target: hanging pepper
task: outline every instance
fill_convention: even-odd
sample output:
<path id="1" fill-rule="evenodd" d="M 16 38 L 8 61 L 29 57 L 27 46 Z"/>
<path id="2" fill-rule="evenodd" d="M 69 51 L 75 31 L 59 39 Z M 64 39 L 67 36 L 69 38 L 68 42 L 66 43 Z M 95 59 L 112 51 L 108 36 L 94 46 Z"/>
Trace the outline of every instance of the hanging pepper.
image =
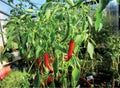
<path id="1" fill-rule="evenodd" d="M 50 67 L 49 62 L 49 55 L 46 53 L 43 54 L 44 58 L 45 65 L 49 70 L 49 71 L 53 72 L 53 68 Z"/>
<path id="2" fill-rule="evenodd" d="M 36 61 L 39 66 L 40 64 L 40 57 L 38 57 Z"/>
<path id="3" fill-rule="evenodd" d="M 40 72 L 43 73 L 43 67 L 40 63 L 41 61 L 39 56 L 36 60 L 36 61 L 39 66 Z"/>
<path id="4" fill-rule="evenodd" d="M 53 75 L 49 75 L 47 79 L 44 80 L 44 85 L 48 84 L 46 83 L 50 83 L 54 80 L 52 76 Z"/>
<path id="5" fill-rule="evenodd" d="M 66 61 L 69 61 L 72 56 L 72 54 L 74 50 L 74 44 L 75 44 L 74 40 L 71 40 L 69 44 L 68 55 L 64 55 L 64 59 L 65 57 Z"/>
<path id="6" fill-rule="evenodd" d="M 72 55 L 74 48 L 74 44 L 75 44 L 74 40 L 71 40 L 69 44 L 68 56 L 69 60 L 72 56 Z"/>

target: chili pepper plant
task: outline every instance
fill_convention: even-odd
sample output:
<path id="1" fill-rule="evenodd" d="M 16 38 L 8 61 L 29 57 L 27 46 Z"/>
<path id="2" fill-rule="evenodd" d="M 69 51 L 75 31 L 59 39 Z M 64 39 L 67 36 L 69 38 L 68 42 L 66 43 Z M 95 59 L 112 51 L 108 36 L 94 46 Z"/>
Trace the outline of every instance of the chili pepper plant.
<path id="1" fill-rule="evenodd" d="M 9 48 L 11 48 L 11 42 L 15 42 L 18 46 L 18 50 L 20 51 L 20 55 L 28 65 L 28 67 L 27 71 L 30 75 L 30 80 L 31 87 L 65 87 L 63 88 L 72 87 L 76 87 L 79 83 L 80 78 L 85 76 L 89 71 L 93 71 L 95 66 L 97 61 L 96 56 L 95 49 L 98 44 L 97 43 L 97 37 L 95 40 L 95 34 L 99 33 L 102 29 L 102 25 L 104 26 L 104 24 L 102 24 L 102 19 L 103 10 L 107 4 L 109 2 L 106 2 L 106 5 L 100 4 L 100 7 L 97 2 L 98 1 L 93 1 L 97 8 L 93 8 L 91 4 L 87 4 L 83 1 L 82 0 L 73 2 L 72 0 L 67 0 L 65 1 L 48 1 L 41 6 L 40 8 L 36 8 L 32 6 L 28 8 L 24 8 L 24 5 L 21 1 L 21 3 L 17 5 L 17 7 L 12 10 L 11 11 L 11 15 L 10 20 L 5 26 L 7 29 L 7 43 L 3 53 Z"/>

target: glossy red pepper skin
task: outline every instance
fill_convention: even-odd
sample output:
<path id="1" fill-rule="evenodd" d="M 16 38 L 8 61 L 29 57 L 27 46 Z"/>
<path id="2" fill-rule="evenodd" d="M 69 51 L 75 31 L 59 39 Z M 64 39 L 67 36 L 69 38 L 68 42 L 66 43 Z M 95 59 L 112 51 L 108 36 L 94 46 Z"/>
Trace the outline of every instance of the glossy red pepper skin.
<path id="1" fill-rule="evenodd" d="M 72 56 L 72 54 L 74 50 L 75 41 L 73 40 L 71 40 L 69 44 L 68 55 L 64 55 L 64 58 L 67 60 L 65 61 L 69 61 Z"/>
<path id="2" fill-rule="evenodd" d="M 49 71 L 53 72 L 53 68 L 51 68 L 51 66 L 49 64 L 49 55 L 46 53 L 43 54 L 44 57 L 44 61 L 45 65 L 49 70 Z"/>
<path id="3" fill-rule="evenodd" d="M 10 66 L 6 66 L 8 67 L 3 67 L 5 68 L 0 69 L 0 80 L 4 79 L 8 74 L 11 70 Z"/>

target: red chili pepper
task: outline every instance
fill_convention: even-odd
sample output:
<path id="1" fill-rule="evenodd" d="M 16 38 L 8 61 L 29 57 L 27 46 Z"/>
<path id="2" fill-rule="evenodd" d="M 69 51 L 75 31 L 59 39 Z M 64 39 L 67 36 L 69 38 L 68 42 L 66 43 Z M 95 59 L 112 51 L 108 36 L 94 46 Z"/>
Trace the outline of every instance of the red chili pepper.
<path id="1" fill-rule="evenodd" d="M 49 75 L 47 79 L 44 80 L 44 81 L 45 86 L 48 82 L 49 83 L 53 81 L 53 79 L 52 75 Z"/>
<path id="2" fill-rule="evenodd" d="M 52 82 L 53 80 L 53 78 L 51 74 L 47 79 L 47 82 Z"/>
<path id="3" fill-rule="evenodd" d="M 69 44 L 68 56 L 69 60 L 72 56 L 72 55 L 74 48 L 74 44 L 75 44 L 74 40 L 71 40 Z"/>
<path id="4" fill-rule="evenodd" d="M 3 67 L 5 68 L 0 69 L 0 80 L 4 79 L 8 74 L 11 70 L 10 66 L 6 66 L 8 67 Z"/>
<path id="5" fill-rule="evenodd" d="M 36 61 L 39 66 L 40 72 L 43 73 L 43 67 L 40 63 L 41 61 L 39 56 Z"/>
<path id="6" fill-rule="evenodd" d="M 39 66 L 40 64 L 40 57 L 38 57 L 36 61 Z"/>
<path id="7" fill-rule="evenodd" d="M 46 53 L 43 54 L 44 58 L 45 66 L 52 72 L 53 72 L 53 68 L 50 67 L 49 62 L 49 55 Z"/>
<path id="8" fill-rule="evenodd" d="M 69 61 L 69 60 L 72 56 L 72 55 L 74 48 L 74 44 L 75 44 L 74 40 L 71 40 L 69 44 L 68 55 L 66 55 L 63 57 L 67 60 L 65 61 Z"/>

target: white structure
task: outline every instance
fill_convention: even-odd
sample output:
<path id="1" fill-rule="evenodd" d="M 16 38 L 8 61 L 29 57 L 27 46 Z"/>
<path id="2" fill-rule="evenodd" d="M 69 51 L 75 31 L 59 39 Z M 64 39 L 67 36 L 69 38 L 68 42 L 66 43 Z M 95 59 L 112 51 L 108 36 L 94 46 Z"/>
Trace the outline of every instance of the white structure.
<path id="1" fill-rule="evenodd" d="M 4 47 L 4 45 L 6 41 L 5 34 L 1 34 L 1 33 L 5 33 L 6 32 L 4 28 L 3 30 L 3 26 L 7 21 L 7 20 L 10 15 L 9 16 L 10 12 L 11 8 L 12 10 L 11 5 L 10 7 L 7 3 L 6 4 L 4 0 L 1 0 L 0 3 L 0 50 L 1 52 L 1 47 Z"/>
<path id="2" fill-rule="evenodd" d="M 0 32 L 1 32 L 5 33 L 5 29 L 3 29 L 3 25 L 8 21 L 6 19 L 9 17 L 4 14 L 0 13 Z M 5 35 L 0 33 L 0 46 L 4 46 L 4 44 L 6 41 Z"/>

